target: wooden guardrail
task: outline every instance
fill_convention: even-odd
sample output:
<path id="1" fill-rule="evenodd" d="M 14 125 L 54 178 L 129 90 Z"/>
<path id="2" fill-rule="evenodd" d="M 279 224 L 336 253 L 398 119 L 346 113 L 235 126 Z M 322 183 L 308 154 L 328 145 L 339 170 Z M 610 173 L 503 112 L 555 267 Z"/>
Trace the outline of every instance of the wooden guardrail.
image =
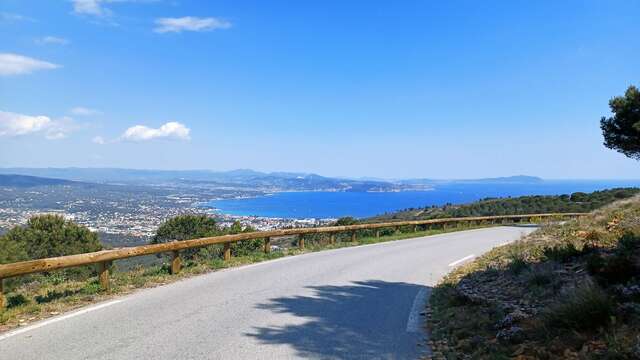
<path id="1" fill-rule="evenodd" d="M 97 264 L 100 283 L 104 289 L 109 289 L 109 270 L 113 261 L 134 257 L 167 252 L 172 253 L 170 271 L 174 274 L 180 271 L 181 261 L 179 254 L 180 250 L 199 248 L 216 244 L 224 244 L 224 259 L 229 260 L 231 256 L 230 247 L 231 243 L 245 240 L 264 239 L 264 252 L 270 252 L 270 238 L 295 235 L 299 237 L 298 246 L 304 249 L 304 235 L 325 233 L 330 235 L 330 242 L 335 243 L 335 233 L 351 232 L 351 240 L 356 241 L 356 230 L 376 230 L 375 236 L 379 237 L 379 230 L 383 228 L 397 228 L 405 226 L 413 226 L 416 232 L 418 226 L 427 226 L 440 225 L 445 229 L 449 224 L 467 222 L 467 223 L 482 222 L 495 223 L 499 221 L 533 221 L 531 220 L 574 218 L 584 215 L 584 213 L 546 213 L 536 214 L 450 218 L 379 223 L 368 223 L 354 225 L 288 229 L 242 233 L 163 243 L 113 249 L 95 252 L 41 259 L 5 264 L 0 264 L 0 307 L 4 305 L 3 296 L 3 279 L 35 273 L 51 271 L 66 268 Z"/>

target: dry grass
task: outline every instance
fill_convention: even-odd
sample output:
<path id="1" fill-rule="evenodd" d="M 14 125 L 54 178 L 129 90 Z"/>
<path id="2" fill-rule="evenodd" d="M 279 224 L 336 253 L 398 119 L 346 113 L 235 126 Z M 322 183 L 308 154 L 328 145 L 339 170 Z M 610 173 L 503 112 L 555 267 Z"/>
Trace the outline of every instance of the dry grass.
<path id="1" fill-rule="evenodd" d="M 509 245 L 494 249 L 470 263 L 456 269 L 435 289 L 430 311 L 432 315 L 430 323 L 438 356 L 454 359 L 458 358 L 583 359 L 620 359 L 640 357 L 640 246 L 640 196 L 609 205 L 575 221 L 546 225 L 526 238 Z M 479 319 L 484 319 L 482 325 L 478 325 Z"/>

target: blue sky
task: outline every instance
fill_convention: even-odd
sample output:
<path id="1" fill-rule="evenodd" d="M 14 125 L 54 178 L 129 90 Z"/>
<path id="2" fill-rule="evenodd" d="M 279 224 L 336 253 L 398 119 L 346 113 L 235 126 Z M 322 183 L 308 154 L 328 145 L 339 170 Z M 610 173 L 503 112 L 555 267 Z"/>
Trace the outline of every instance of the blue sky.
<path id="1" fill-rule="evenodd" d="M 607 101 L 633 84 L 639 85 L 640 29 L 637 25 L 640 3 L 636 1 L 235 1 L 87 0 L 63 1 L 0 0 L 0 166 L 58 167 L 71 166 L 222 170 L 244 168 L 268 171 L 304 171 L 336 176 L 467 178 L 528 174 L 551 178 L 640 178 L 640 163 L 603 147 L 598 118 L 609 113 Z"/>

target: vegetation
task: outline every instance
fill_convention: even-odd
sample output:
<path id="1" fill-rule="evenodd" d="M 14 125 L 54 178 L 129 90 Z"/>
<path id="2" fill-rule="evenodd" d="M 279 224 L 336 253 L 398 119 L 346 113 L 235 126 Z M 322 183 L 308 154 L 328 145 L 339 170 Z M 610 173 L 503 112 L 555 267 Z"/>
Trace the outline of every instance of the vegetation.
<path id="1" fill-rule="evenodd" d="M 601 129 L 603 133 L 604 141 L 604 145 L 608 148 L 615 150 L 631 158 L 640 160 L 640 91 L 634 86 L 630 86 L 626 91 L 624 96 L 618 96 L 611 99 L 609 105 L 614 117 L 601 117 Z"/>
<path id="2" fill-rule="evenodd" d="M 180 241 L 199 238 L 255 231 L 252 227 L 243 227 L 237 220 L 231 227 L 225 228 L 219 227 L 215 219 L 205 215 L 181 215 L 168 220 L 161 224 L 151 242 L 154 243 L 163 243 L 173 241 Z M 222 258 L 222 245 L 213 245 L 208 247 L 200 249 L 191 249 L 182 251 L 181 256 L 188 260 L 192 260 L 196 257 L 209 259 Z M 247 255 L 251 252 L 256 251 L 262 248 L 262 242 L 259 240 L 247 240 L 238 242 L 231 245 L 231 251 L 233 256 Z"/>
<path id="3" fill-rule="evenodd" d="M 101 250 L 102 246 L 97 235 L 85 227 L 66 220 L 62 217 L 57 215 L 39 215 L 30 218 L 25 226 L 16 226 L 0 237 L 0 263 L 6 263 L 34 259 L 90 252 Z"/>
<path id="4" fill-rule="evenodd" d="M 494 249 L 474 261 L 455 270 L 434 290 L 429 315 L 436 358 L 458 359 L 462 358 L 579 359 L 628 359 L 640 357 L 640 240 L 640 196 L 614 203 L 577 220 L 561 224 L 547 225 L 520 241 Z"/>
<path id="5" fill-rule="evenodd" d="M 108 293 L 100 288 L 95 271 L 90 267 L 80 274 L 69 274 L 71 269 L 16 278 L 17 281 L 5 281 L 7 304 L 6 309 L 0 309 L 0 330 L 33 321 L 94 302 L 106 299 L 117 294 L 125 294 L 141 288 L 154 286 L 219 269 L 268 260 L 286 256 L 329 249 L 396 240 L 442 233 L 445 229 L 433 229 L 414 232 L 412 226 L 398 229 L 383 229 L 380 237 L 375 237 L 372 231 L 358 232 L 356 241 L 352 241 L 350 234 L 340 234 L 336 238 L 336 243 L 331 245 L 328 234 L 305 237 L 306 246 L 304 250 L 297 248 L 297 239 L 293 237 L 271 240 L 278 248 L 269 253 L 263 253 L 263 241 L 257 240 L 240 241 L 232 246 L 233 257 L 228 261 L 222 261 L 221 245 L 212 246 L 193 252 L 183 263 L 183 267 L 179 274 L 174 275 L 170 274 L 168 260 L 164 258 L 162 263 L 149 266 L 135 266 L 129 270 L 119 267 L 120 262 L 116 262 L 110 275 L 111 289 Z M 212 218 L 188 215 L 170 219 L 161 225 L 152 241 L 156 243 L 200 237 L 227 234 L 253 230 L 236 223 L 228 228 L 221 228 Z M 356 219 L 344 219 L 339 223 L 348 224 L 358 223 Z M 447 232 L 471 228 L 470 227 L 448 227 Z M 11 242 L 5 242 L 2 249 L 7 249 Z M 78 226 L 68 221 L 69 226 Z"/>
<path id="6" fill-rule="evenodd" d="M 525 196 L 510 198 L 489 198 L 468 204 L 458 205 L 451 205 L 427 207 L 419 209 L 409 209 L 368 219 L 373 221 L 413 220 L 439 218 L 477 216 L 504 215 L 561 212 L 588 212 L 594 210 L 618 200 L 629 198 L 640 192 L 639 188 L 617 188 L 608 190 L 597 191 L 590 193 L 577 192 L 569 195 L 535 196 Z"/>

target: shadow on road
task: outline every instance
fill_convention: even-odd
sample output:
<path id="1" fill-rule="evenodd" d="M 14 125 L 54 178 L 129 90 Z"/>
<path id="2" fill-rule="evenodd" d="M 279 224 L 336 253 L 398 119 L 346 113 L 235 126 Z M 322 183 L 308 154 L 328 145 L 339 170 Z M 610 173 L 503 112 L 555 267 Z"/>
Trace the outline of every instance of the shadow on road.
<path id="1" fill-rule="evenodd" d="M 258 308 L 279 313 L 287 313 L 303 319 L 304 323 L 279 326 L 256 328 L 254 333 L 246 334 L 257 339 L 265 344 L 280 344 L 292 346 L 297 352 L 296 357 L 317 358 L 400 359 L 415 358 L 420 350 L 418 345 L 424 338 L 423 332 L 407 332 L 407 322 L 414 300 L 421 289 L 429 291 L 428 287 L 408 283 L 371 280 L 358 282 L 344 286 L 319 286 L 309 287 L 315 293 L 310 296 L 302 296 L 275 298 L 264 304 L 259 304 Z M 421 330 L 424 319 L 421 315 L 418 320 Z"/>

